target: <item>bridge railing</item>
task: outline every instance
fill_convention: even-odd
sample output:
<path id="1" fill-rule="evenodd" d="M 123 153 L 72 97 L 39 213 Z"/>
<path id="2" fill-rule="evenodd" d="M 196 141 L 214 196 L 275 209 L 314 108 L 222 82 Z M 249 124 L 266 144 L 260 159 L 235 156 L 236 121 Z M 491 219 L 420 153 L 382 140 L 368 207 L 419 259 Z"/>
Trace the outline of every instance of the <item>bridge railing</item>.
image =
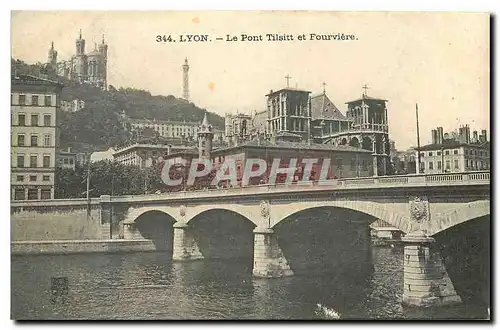
<path id="1" fill-rule="evenodd" d="M 182 191 L 174 193 L 168 193 L 144 195 L 112 196 L 114 197 L 107 196 L 107 201 L 114 201 L 118 202 L 125 201 L 151 201 L 169 199 L 200 198 L 230 195 L 249 194 L 255 194 L 271 192 L 278 193 L 292 191 L 313 191 L 335 189 L 363 188 L 392 187 L 432 186 L 490 184 L 490 171 L 478 171 L 476 172 L 452 173 L 426 174 L 419 174 L 392 176 L 353 178 L 345 178 L 333 180 L 319 181 L 311 182 L 307 184 L 268 184 L 220 189 L 189 191 Z M 98 204 L 103 201 L 99 198 L 93 198 L 89 200 L 85 199 L 26 200 L 20 201 L 11 201 L 11 206 L 69 206 L 89 203 L 92 204 Z"/>

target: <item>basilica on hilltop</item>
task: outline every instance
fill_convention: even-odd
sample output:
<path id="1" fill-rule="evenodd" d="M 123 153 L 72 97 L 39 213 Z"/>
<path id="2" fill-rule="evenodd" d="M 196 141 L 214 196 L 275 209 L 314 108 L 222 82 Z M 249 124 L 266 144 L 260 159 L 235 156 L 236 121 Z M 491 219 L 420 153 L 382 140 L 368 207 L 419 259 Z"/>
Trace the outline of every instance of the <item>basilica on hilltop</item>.
<path id="1" fill-rule="evenodd" d="M 107 58 L 108 46 L 105 41 L 103 35 L 101 42 L 94 44 L 94 48 L 90 53 L 85 53 L 86 40 L 83 39 L 81 29 L 78 38 L 75 42 L 76 52 L 68 60 L 58 61 L 58 52 L 55 50 L 53 41 L 48 53 L 48 68 L 57 73 L 58 76 L 99 87 L 103 89 L 107 89 Z"/>

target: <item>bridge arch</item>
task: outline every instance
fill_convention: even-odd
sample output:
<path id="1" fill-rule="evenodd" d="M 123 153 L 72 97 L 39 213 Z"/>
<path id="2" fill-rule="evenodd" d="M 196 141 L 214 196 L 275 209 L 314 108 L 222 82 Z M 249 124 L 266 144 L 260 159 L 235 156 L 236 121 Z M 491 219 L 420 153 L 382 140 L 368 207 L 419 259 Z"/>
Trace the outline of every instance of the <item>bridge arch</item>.
<path id="1" fill-rule="evenodd" d="M 490 200 L 482 200 L 467 203 L 460 206 L 454 209 L 444 213 L 436 217 L 431 223 L 432 223 L 429 235 L 435 235 L 445 230 L 465 222 L 478 218 L 490 215 Z"/>
<path id="2" fill-rule="evenodd" d="M 366 214 L 382 220 L 401 230 L 402 232 L 407 233 L 412 231 L 412 224 L 409 218 L 406 214 L 403 214 L 395 208 L 388 207 L 387 205 L 382 205 L 378 203 L 367 201 L 347 201 L 336 200 L 332 201 L 326 201 L 297 203 L 292 207 L 289 205 L 272 205 L 271 210 L 271 228 L 293 215 L 306 210 L 317 208 L 331 207 L 351 210 Z"/>
<path id="3" fill-rule="evenodd" d="M 124 223 L 125 224 L 135 224 L 138 219 L 144 215 L 148 214 L 149 213 L 159 212 L 164 214 L 170 218 L 171 218 L 175 221 L 174 222 L 178 221 L 177 217 L 174 216 L 174 210 L 171 209 L 166 207 L 157 206 L 154 206 L 150 207 L 142 207 L 130 210 L 125 218 Z"/>
<path id="4" fill-rule="evenodd" d="M 256 219 L 255 214 L 256 212 L 252 208 L 245 205 L 235 204 L 226 204 L 224 205 L 220 205 L 214 206 L 210 205 L 195 207 L 190 207 L 187 215 L 185 220 L 188 224 L 195 218 L 209 211 L 215 211 L 219 210 L 224 211 L 228 211 L 240 216 L 246 219 L 254 224 L 254 226 L 258 226 L 255 220 Z"/>

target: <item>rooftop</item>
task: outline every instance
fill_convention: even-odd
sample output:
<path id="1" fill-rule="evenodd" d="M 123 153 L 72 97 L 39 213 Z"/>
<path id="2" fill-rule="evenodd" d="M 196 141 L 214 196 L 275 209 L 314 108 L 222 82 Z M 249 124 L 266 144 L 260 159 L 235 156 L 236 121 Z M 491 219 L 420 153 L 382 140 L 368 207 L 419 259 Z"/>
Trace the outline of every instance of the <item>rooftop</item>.
<path id="1" fill-rule="evenodd" d="M 364 100 L 376 100 L 386 102 L 388 102 L 388 100 L 377 98 L 371 97 L 365 94 L 362 94 L 361 98 L 351 101 L 345 103 L 348 104 L 358 102 Z"/>
<path id="2" fill-rule="evenodd" d="M 138 143 L 134 143 L 115 149 L 114 154 L 115 155 L 119 154 L 136 149 L 158 149 L 165 150 L 169 149 L 173 150 L 177 149 L 178 150 L 182 150 L 187 148 L 189 147 L 176 145 L 162 144 L 156 144 Z"/>
<path id="3" fill-rule="evenodd" d="M 323 93 L 318 95 L 311 97 L 311 112 L 313 120 L 318 119 L 327 119 L 348 120 L 333 103 L 327 96 L 326 93 Z"/>
<path id="4" fill-rule="evenodd" d="M 434 143 L 436 144 L 430 144 L 423 146 L 419 148 L 415 148 L 415 150 L 423 151 L 432 150 L 440 150 L 441 148 L 446 149 L 452 149 L 462 147 L 473 147 L 478 148 L 489 149 L 490 148 L 490 144 L 489 142 L 481 143 L 463 143 L 455 141 L 449 141 L 451 142 L 447 142 L 440 144 Z"/>
<path id="5" fill-rule="evenodd" d="M 272 90 L 266 95 L 264 96 L 268 96 L 272 95 L 285 91 L 298 92 L 307 93 L 311 93 L 310 91 L 294 88 L 286 87 L 288 88 L 282 88 L 278 90 L 274 91 Z"/>
<path id="6" fill-rule="evenodd" d="M 299 142 L 276 141 L 274 143 L 267 140 L 254 140 L 232 147 L 223 148 L 213 151 L 216 153 L 224 151 L 233 150 L 240 148 L 252 148 L 275 149 L 282 149 L 307 150 L 328 151 L 349 152 L 372 153 L 372 151 L 353 147 L 345 145 L 346 146 L 336 146 L 329 144 L 315 144 L 317 143 L 310 144 Z"/>
<path id="7" fill-rule="evenodd" d="M 24 85 L 28 84 L 33 85 L 49 85 L 63 87 L 64 85 L 63 83 L 56 81 L 31 75 L 27 74 L 19 74 L 19 75 L 11 77 L 11 84 L 14 85 Z"/>

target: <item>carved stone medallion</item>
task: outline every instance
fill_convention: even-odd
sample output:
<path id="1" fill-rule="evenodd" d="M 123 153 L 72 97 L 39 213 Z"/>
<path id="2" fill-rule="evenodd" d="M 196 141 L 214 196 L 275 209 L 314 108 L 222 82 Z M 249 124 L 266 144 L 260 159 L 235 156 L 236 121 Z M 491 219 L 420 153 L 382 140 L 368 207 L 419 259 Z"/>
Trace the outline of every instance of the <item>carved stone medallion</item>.
<path id="1" fill-rule="evenodd" d="M 181 205 L 180 208 L 180 216 L 183 217 L 186 215 L 186 207 L 185 205 Z"/>
<path id="2" fill-rule="evenodd" d="M 260 205 L 261 213 L 262 217 L 264 218 L 268 218 L 270 214 L 270 205 L 268 201 L 261 201 Z"/>
<path id="3" fill-rule="evenodd" d="M 426 197 L 420 197 L 416 196 L 418 197 L 410 197 L 409 202 L 409 206 L 411 218 L 414 221 L 420 224 L 427 221 L 428 219 L 429 214 L 428 205 L 428 201 Z"/>

